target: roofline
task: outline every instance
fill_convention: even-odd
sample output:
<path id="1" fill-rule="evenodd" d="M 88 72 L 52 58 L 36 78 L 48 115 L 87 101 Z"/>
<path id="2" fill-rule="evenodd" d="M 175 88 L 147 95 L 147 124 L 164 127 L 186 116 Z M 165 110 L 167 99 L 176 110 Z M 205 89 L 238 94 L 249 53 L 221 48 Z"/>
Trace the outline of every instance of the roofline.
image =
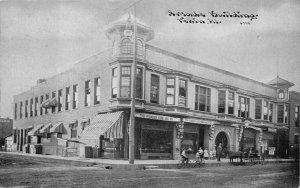
<path id="1" fill-rule="evenodd" d="M 223 73 L 232 75 L 233 76 L 244 80 L 253 82 L 269 88 L 275 89 L 275 87 L 258 81 L 242 76 L 238 74 L 227 71 L 210 65 L 203 63 L 199 61 L 194 60 L 190 58 L 182 56 L 183 55 L 176 54 L 172 52 L 165 50 L 162 49 L 148 44 L 146 44 L 146 48 L 147 48 L 156 52 L 159 52 L 172 57 L 188 63 L 201 66 L 207 68 Z"/>

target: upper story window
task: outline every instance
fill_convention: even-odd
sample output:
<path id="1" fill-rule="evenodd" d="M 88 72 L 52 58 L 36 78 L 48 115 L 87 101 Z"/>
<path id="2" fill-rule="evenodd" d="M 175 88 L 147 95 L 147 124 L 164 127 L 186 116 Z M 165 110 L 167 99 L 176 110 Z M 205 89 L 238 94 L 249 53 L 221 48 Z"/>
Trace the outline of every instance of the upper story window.
<path id="1" fill-rule="evenodd" d="M 23 102 L 20 102 L 20 113 L 19 111 L 20 115 L 20 119 L 22 119 L 23 115 Z"/>
<path id="2" fill-rule="evenodd" d="M 127 97 L 129 98 L 131 94 L 131 67 L 129 66 L 122 66 L 121 69 L 121 75 L 120 92 L 120 96 L 123 97 Z"/>
<path id="3" fill-rule="evenodd" d="M 143 42 L 141 40 L 137 40 L 137 55 L 143 56 L 144 51 L 143 48 Z"/>
<path id="4" fill-rule="evenodd" d="M 255 100 L 255 119 L 261 119 L 262 109 L 262 100 Z"/>
<path id="5" fill-rule="evenodd" d="M 14 110 L 14 119 L 17 119 L 17 103 L 15 103 Z"/>
<path id="6" fill-rule="evenodd" d="M 65 110 L 69 110 L 70 108 L 70 101 L 71 103 L 70 94 L 70 87 L 68 87 L 66 88 L 65 99 Z"/>
<path id="7" fill-rule="evenodd" d="M 239 104 L 238 117 L 249 118 L 250 101 L 250 99 L 245 97 L 240 96 L 239 99 Z"/>
<path id="8" fill-rule="evenodd" d="M 33 99 L 30 99 L 30 117 L 34 116 L 33 115 L 33 107 L 34 103 L 33 105 Z"/>
<path id="9" fill-rule="evenodd" d="M 179 95 L 178 102 L 178 106 L 185 107 L 186 107 L 187 91 L 187 81 L 185 80 L 179 79 Z"/>
<path id="10" fill-rule="evenodd" d="M 91 81 L 89 80 L 85 82 L 85 106 L 90 106 L 90 99 L 91 85 Z"/>
<path id="11" fill-rule="evenodd" d="M 277 122 L 280 123 L 288 123 L 288 105 L 278 104 L 278 109 Z"/>
<path id="12" fill-rule="evenodd" d="M 56 106 L 54 105 L 50 108 L 52 109 L 52 113 L 55 113 L 56 109 Z M 56 91 L 53 91 L 52 94 L 52 99 L 55 99 L 56 97 Z"/>
<path id="13" fill-rule="evenodd" d="M 230 91 L 228 93 L 228 114 L 232 114 L 233 116 L 234 112 L 234 100 L 235 96 L 234 98 L 234 92 Z"/>
<path id="14" fill-rule="evenodd" d="M 94 104 L 100 104 L 100 89 L 101 81 L 100 77 L 96 78 L 95 77 L 94 84 Z"/>
<path id="15" fill-rule="evenodd" d="M 71 136 L 70 134 L 71 138 L 77 138 L 77 129 L 78 125 L 77 121 L 70 123 L 69 125 L 71 132 Z"/>
<path id="16" fill-rule="evenodd" d="M 168 105 L 174 105 L 175 103 L 175 78 L 167 78 L 167 89 L 166 96 L 167 94 L 166 103 Z"/>
<path id="17" fill-rule="evenodd" d="M 268 120 L 269 110 L 269 105 L 268 101 L 265 101 L 264 99 L 263 104 L 263 118 L 264 120 Z"/>
<path id="18" fill-rule="evenodd" d="M 41 96 L 40 99 L 40 115 L 43 115 L 43 109 L 42 105 L 44 97 L 45 96 Z"/>
<path id="19" fill-rule="evenodd" d="M 226 105 L 225 101 L 226 95 L 226 91 L 220 90 L 218 93 L 218 113 L 225 113 L 225 105 Z"/>
<path id="20" fill-rule="evenodd" d="M 45 98 L 46 102 L 49 98 L 49 94 L 50 93 L 46 94 L 46 100 Z M 48 108 L 46 106 L 45 113 L 46 114 L 48 114 Z"/>
<path id="21" fill-rule="evenodd" d="M 25 118 L 29 117 L 28 116 L 28 100 L 26 100 L 25 103 Z"/>
<path id="22" fill-rule="evenodd" d="M 269 121 L 272 122 L 273 122 L 273 118 L 274 108 L 274 104 L 270 103 L 269 110 Z"/>
<path id="23" fill-rule="evenodd" d="M 196 89 L 195 94 L 195 110 L 210 112 L 210 108 L 211 104 L 210 103 L 211 93 L 211 89 L 209 88 L 204 87 L 200 86 L 196 86 L 195 89 Z"/>
<path id="24" fill-rule="evenodd" d="M 138 98 L 142 99 L 143 97 L 142 98 L 143 92 L 143 69 L 141 68 L 137 68 L 136 71 L 137 71 L 136 74 L 136 98 Z"/>
<path id="25" fill-rule="evenodd" d="M 35 97 L 35 102 L 34 115 L 37 116 L 38 114 L 38 104 L 39 106 L 38 101 L 38 97 Z"/>
<path id="26" fill-rule="evenodd" d="M 280 89 L 278 92 L 278 98 L 280 99 L 284 99 L 285 95 L 284 97 L 284 91 Z"/>
<path id="27" fill-rule="evenodd" d="M 117 68 L 113 68 L 112 71 L 112 98 L 116 98 L 118 93 L 118 70 Z"/>
<path id="28" fill-rule="evenodd" d="M 73 109 L 79 108 L 78 107 L 78 85 L 76 84 L 77 85 L 73 85 Z"/>
<path id="29" fill-rule="evenodd" d="M 151 85 L 150 98 L 150 102 L 153 103 L 158 103 L 159 101 L 159 89 L 160 77 L 157 75 L 151 74 Z"/>
<path id="30" fill-rule="evenodd" d="M 127 38 L 126 38 L 122 40 L 121 45 L 121 53 L 124 54 L 132 54 L 133 52 L 133 44 L 131 40 Z"/>
<path id="31" fill-rule="evenodd" d="M 59 90 L 58 91 L 58 112 L 62 111 L 62 89 L 61 89 Z"/>
<path id="32" fill-rule="evenodd" d="M 296 106 L 295 109 L 295 126 L 298 127 L 299 127 L 299 120 L 300 118 L 299 115 L 300 117 L 299 110 L 300 107 L 299 106 Z"/>

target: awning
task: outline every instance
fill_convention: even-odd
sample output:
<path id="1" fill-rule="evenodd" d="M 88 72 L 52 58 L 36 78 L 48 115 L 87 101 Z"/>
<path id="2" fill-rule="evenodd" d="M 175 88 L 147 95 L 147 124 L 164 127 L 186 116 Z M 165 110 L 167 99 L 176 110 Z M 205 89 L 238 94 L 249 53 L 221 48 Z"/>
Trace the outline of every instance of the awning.
<path id="1" fill-rule="evenodd" d="M 262 129 L 260 128 L 248 125 L 249 126 L 245 125 L 241 125 L 245 128 L 249 128 L 253 129 L 257 131 L 262 131 Z"/>
<path id="2" fill-rule="evenodd" d="M 53 124 L 49 123 L 47 124 L 42 128 L 40 129 L 40 133 L 49 133 L 50 131 L 50 127 L 51 129 L 52 125 Z"/>
<path id="3" fill-rule="evenodd" d="M 36 126 L 34 128 L 28 132 L 28 136 L 31 136 L 38 135 L 41 128 L 43 128 L 44 124 L 40 124 Z"/>
<path id="4" fill-rule="evenodd" d="M 61 122 L 56 122 L 58 123 L 54 124 L 50 130 L 50 133 L 62 133 L 63 131 L 63 123 Z"/>
<path id="5" fill-rule="evenodd" d="M 53 106 L 57 106 L 57 102 L 56 98 L 51 98 L 53 99 L 48 99 L 42 103 L 42 107 L 45 108 L 49 108 Z"/>
<path id="6" fill-rule="evenodd" d="M 106 138 L 123 138 L 123 128 L 122 130 L 123 122 L 123 112 L 113 112 L 115 113 L 100 114 L 94 117 L 91 122 L 90 125 L 85 128 L 80 137 L 81 139 L 85 140 L 98 139 L 102 135 Z"/>

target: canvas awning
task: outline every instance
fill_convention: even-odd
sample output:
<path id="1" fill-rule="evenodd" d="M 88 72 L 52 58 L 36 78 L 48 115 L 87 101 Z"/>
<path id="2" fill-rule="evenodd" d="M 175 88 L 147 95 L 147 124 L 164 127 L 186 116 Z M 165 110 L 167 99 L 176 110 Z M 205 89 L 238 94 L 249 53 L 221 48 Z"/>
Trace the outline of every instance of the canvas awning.
<path id="1" fill-rule="evenodd" d="M 63 123 L 62 122 L 58 122 L 52 126 L 50 130 L 50 133 L 62 133 L 63 131 Z"/>
<path id="2" fill-rule="evenodd" d="M 50 131 L 50 127 L 51 129 L 52 125 L 53 124 L 49 123 L 47 124 L 42 128 L 40 129 L 40 133 L 49 133 Z"/>
<path id="3" fill-rule="evenodd" d="M 28 136 L 31 136 L 38 135 L 41 128 L 43 128 L 44 124 L 40 124 L 36 126 L 34 128 L 28 132 Z"/>
<path id="4" fill-rule="evenodd" d="M 112 112 L 114 113 L 100 114 L 98 115 L 93 118 L 89 126 L 86 127 L 82 133 L 80 137 L 84 140 L 85 139 L 89 140 L 94 139 L 99 139 L 102 134 L 105 138 L 123 138 L 123 128 L 122 130 L 123 122 L 123 112 Z"/>

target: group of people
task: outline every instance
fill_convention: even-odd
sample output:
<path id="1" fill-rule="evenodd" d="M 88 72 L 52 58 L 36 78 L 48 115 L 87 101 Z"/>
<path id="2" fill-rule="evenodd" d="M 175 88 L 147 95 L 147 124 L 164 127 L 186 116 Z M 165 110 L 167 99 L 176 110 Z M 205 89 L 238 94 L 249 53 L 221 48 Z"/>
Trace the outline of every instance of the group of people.
<path id="1" fill-rule="evenodd" d="M 220 159 L 222 152 L 222 147 L 221 142 L 217 148 L 218 149 L 214 148 L 212 149 L 214 150 L 208 151 L 207 148 L 204 148 L 204 151 L 202 147 L 200 147 L 196 154 L 196 159 L 202 162 L 205 158 L 205 160 L 211 159 L 210 160 L 217 158 L 217 161 L 220 161 Z M 188 162 L 189 158 L 188 158 L 186 153 L 187 149 L 188 148 L 183 148 L 181 155 L 183 162 Z"/>

